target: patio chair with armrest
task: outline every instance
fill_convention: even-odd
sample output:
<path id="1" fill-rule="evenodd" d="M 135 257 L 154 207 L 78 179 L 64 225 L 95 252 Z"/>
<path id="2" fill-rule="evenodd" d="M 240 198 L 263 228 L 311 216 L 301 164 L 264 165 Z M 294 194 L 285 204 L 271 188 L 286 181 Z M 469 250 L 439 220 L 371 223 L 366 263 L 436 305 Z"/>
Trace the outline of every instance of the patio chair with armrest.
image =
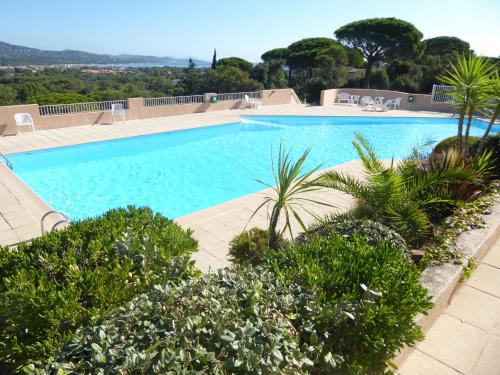
<path id="1" fill-rule="evenodd" d="M 337 102 L 339 103 L 343 103 L 350 104 L 351 102 L 351 95 L 347 93 L 339 93 L 337 98 Z"/>

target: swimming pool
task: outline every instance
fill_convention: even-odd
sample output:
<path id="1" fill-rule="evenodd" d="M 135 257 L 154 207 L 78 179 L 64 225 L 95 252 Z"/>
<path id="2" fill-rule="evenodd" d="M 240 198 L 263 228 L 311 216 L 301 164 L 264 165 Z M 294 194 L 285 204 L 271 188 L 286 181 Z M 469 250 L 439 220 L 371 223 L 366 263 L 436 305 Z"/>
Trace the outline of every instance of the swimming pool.
<path id="1" fill-rule="evenodd" d="M 324 162 L 324 169 L 358 158 L 351 143 L 357 131 L 370 140 L 381 159 L 400 158 L 408 154 L 410 148 L 431 138 L 438 141 L 456 133 L 456 120 L 445 118 L 300 117 L 276 116 L 251 116 L 242 118 L 241 122 L 195 129 L 150 135 L 9 155 L 16 174 L 55 209 L 65 212 L 74 220 L 97 215 L 111 208 L 129 205 L 147 206 L 173 219 L 263 189 L 264 186 L 255 181 L 255 177 L 271 182 L 271 147 L 276 155 L 280 142 L 294 153 L 299 154 L 308 147 L 313 147 L 306 165 L 312 167 Z M 470 135 L 483 135 L 485 125 L 475 121 Z"/>

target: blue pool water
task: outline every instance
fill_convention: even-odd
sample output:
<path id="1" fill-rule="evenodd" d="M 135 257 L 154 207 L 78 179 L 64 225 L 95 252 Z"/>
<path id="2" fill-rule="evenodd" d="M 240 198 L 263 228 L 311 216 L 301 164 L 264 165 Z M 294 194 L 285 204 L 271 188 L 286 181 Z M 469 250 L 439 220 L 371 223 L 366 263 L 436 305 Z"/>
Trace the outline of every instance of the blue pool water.
<path id="1" fill-rule="evenodd" d="M 456 119 L 404 118 L 314 117 L 250 116 L 237 123 L 109 141 L 10 155 L 16 173 L 37 193 L 53 207 L 66 213 L 74 220 L 99 214 L 111 208 L 129 205 L 148 206 L 171 218 L 175 218 L 263 189 L 255 177 L 272 183 L 271 164 L 271 147 L 275 156 L 281 142 L 297 154 L 312 146 L 308 168 L 323 163 L 325 168 L 356 159 L 357 155 L 351 143 L 357 131 L 370 140 L 381 159 L 400 158 L 407 155 L 412 146 L 423 143 L 430 138 L 437 142 L 456 133 Z M 475 121 L 471 135 L 483 135 L 485 125 Z"/>

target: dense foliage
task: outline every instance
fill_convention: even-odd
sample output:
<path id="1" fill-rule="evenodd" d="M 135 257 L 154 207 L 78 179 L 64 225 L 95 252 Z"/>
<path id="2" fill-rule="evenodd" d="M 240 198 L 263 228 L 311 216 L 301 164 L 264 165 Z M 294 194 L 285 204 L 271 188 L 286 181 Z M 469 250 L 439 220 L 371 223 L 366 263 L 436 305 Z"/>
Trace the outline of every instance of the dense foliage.
<path id="1" fill-rule="evenodd" d="M 343 26 L 335 31 L 336 40 L 328 37 L 307 38 L 295 42 L 284 48 L 276 48 L 263 53 L 261 57 L 263 62 L 255 64 L 238 57 L 218 58 L 214 50 L 212 69 L 197 68 L 191 59 L 187 68 L 149 68 L 118 70 L 101 70 L 97 68 L 58 70 L 50 69 L 40 72 L 20 69 L 0 71 L 0 105 L 32 103 L 48 104 L 121 99 L 132 97 L 153 97 L 202 94 L 208 92 L 229 92 L 292 87 L 300 97 L 309 102 L 318 102 L 321 90 L 330 88 L 367 86 L 378 89 L 388 89 L 428 94 L 440 76 L 457 61 L 459 55 L 470 52 L 468 43 L 456 37 L 443 36 L 422 40 L 422 34 L 415 26 L 405 21 L 392 18 L 375 18 L 356 21 Z M 366 76 L 349 75 L 349 68 L 366 68 Z"/>
<path id="2" fill-rule="evenodd" d="M 73 223 L 64 230 L 51 232 L 15 248 L 0 248 L 0 366 L 0 372 L 4 373 L 33 361 L 45 361 L 79 328 L 94 323 L 110 310 L 127 302 L 140 293 L 148 290 L 154 285 L 184 279 L 195 274 L 194 263 L 188 255 L 197 249 L 197 242 L 176 224 L 149 209 L 129 207 L 109 211 L 102 216 Z"/>
<path id="3" fill-rule="evenodd" d="M 182 282 L 177 285 L 156 286 L 150 293 L 139 296 L 98 325 L 84 330 L 62 349 L 55 362 L 33 373 L 59 374 L 59 369 L 81 374 L 99 373 L 130 373 L 153 374 L 159 373 L 194 374 L 299 374 L 322 369 L 322 373 L 329 373 L 340 359 L 323 341 L 324 333 L 333 329 L 317 330 L 317 322 L 324 318 L 338 324 L 347 321 L 356 314 L 356 307 L 339 305 L 328 309 L 317 306 L 314 295 L 299 284 L 277 281 L 273 274 L 264 270 L 257 272 L 249 270 L 227 270 Z"/>
<path id="4" fill-rule="evenodd" d="M 374 18 L 364 20 L 356 21 L 343 26 L 335 31 L 335 35 L 339 41 L 361 52 L 366 60 L 366 74 L 364 82 L 364 87 L 369 87 L 371 71 L 374 64 L 389 57 L 400 57 L 404 56 L 411 57 L 415 52 L 423 35 L 415 26 L 408 22 L 394 18 Z"/>
<path id="5" fill-rule="evenodd" d="M 328 237 L 334 233 L 349 241 L 354 241 L 357 236 L 365 238 L 369 245 L 375 246 L 379 243 L 386 242 L 392 247 L 400 250 L 404 252 L 408 252 L 408 245 L 401 235 L 392 229 L 380 223 L 370 220 L 353 219 L 348 215 L 337 215 L 318 222 L 311 226 L 306 233 L 301 236 L 298 241 L 304 241 L 308 242 L 319 236 L 324 237 Z"/>
<path id="6" fill-rule="evenodd" d="M 358 235 L 350 242 L 333 233 L 330 237 L 317 237 L 309 243 L 297 245 L 286 249 L 266 253 L 266 261 L 276 274 L 277 279 L 287 283 L 296 283 L 316 290 L 318 303 L 325 306 L 335 305 L 342 301 L 348 303 L 356 303 L 363 299 L 369 290 L 377 291 L 372 302 L 361 306 L 354 320 L 339 322 L 327 317 L 318 324 L 319 330 L 328 330 L 328 337 L 325 345 L 332 347 L 345 360 L 338 372 L 353 374 L 382 374 L 387 364 L 402 345 L 411 344 L 422 337 L 420 329 L 414 321 L 417 312 L 425 313 L 431 306 L 426 290 L 418 283 L 420 273 L 399 249 L 392 247 L 386 242 L 371 246 Z"/>

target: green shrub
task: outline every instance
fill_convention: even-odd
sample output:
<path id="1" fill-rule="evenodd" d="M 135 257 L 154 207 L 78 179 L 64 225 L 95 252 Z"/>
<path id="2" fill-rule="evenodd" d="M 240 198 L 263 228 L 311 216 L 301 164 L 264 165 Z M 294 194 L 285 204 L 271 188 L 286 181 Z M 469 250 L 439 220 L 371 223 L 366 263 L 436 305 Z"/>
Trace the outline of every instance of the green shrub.
<path id="1" fill-rule="evenodd" d="M 387 363 L 404 344 L 411 345 L 423 337 L 414 320 L 417 313 L 425 313 L 431 306 L 427 291 L 418 283 L 420 274 L 415 265 L 408 261 L 403 253 L 384 242 L 372 247 L 357 235 L 351 243 L 337 235 L 333 235 L 328 238 L 318 237 L 307 244 L 297 245 L 282 251 L 270 251 L 266 253 L 265 262 L 274 270 L 276 277 L 284 283 L 296 283 L 316 290 L 318 303 L 324 306 L 335 305 L 341 300 L 347 303 L 357 303 L 365 297 L 366 290 L 359 285 L 364 285 L 370 290 L 378 291 L 381 295 L 368 304 L 361 304 L 355 320 L 338 322 L 333 319 L 324 319 L 318 326 L 318 330 L 330 328 L 329 337 L 325 344 L 326 348 L 332 348 L 346 360 L 340 368 L 339 373 L 362 374 L 382 374 Z"/>
<path id="2" fill-rule="evenodd" d="M 348 241 L 354 241 L 356 233 L 361 237 L 365 237 L 369 245 L 374 246 L 381 242 L 387 242 L 391 246 L 404 252 L 408 252 L 408 245 L 401 235 L 392 229 L 380 223 L 371 220 L 353 219 L 349 217 L 334 217 L 324 222 L 319 222 L 311 227 L 305 236 L 305 240 L 309 241 L 319 236 L 324 237 L 328 237 L 333 233 L 337 234 Z"/>
<path id="3" fill-rule="evenodd" d="M 93 323 L 111 309 L 126 302 L 156 284 L 188 277 L 195 273 L 194 263 L 190 259 L 189 254 L 197 249 L 197 243 L 190 235 L 170 220 L 145 208 L 130 208 L 110 210 L 102 216 L 73 223 L 66 229 L 52 232 L 35 239 L 29 244 L 22 244 L 16 249 L 0 248 L 0 273 L 2 277 L 0 284 L 0 372 L 4 373 L 33 361 L 46 361 L 77 328 Z"/>
<path id="4" fill-rule="evenodd" d="M 269 238 L 268 231 L 254 227 L 237 235 L 230 241 L 229 248 L 229 258 L 233 263 L 243 265 L 252 265 L 254 266 L 261 263 L 265 251 L 269 249 Z"/>
<path id="5" fill-rule="evenodd" d="M 490 136 L 487 138 L 486 145 L 485 149 L 490 149 L 494 151 L 492 157 L 494 161 L 494 177 L 500 177 L 500 132 L 494 136 Z M 445 139 L 438 143 L 434 148 L 432 152 L 433 156 L 437 154 L 445 151 L 452 148 L 457 148 L 458 142 L 458 138 L 454 136 Z M 470 136 L 468 140 L 469 148 L 471 156 L 476 156 L 480 143 L 481 137 Z"/>
<path id="6" fill-rule="evenodd" d="M 324 352 L 320 333 L 316 332 L 314 321 L 316 317 L 328 314 L 339 321 L 348 320 L 347 315 L 337 305 L 337 311 L 322 312 L 314 303 L 315 297 L 303 288 L 292 283 L 279 284 L 272 273 L 262 270 L 257 272 L 244 268 L 237 270 L 225 270 L 184 281 L 176 285 L 156 286 L 153 291 L 138 297 L 96 326 L 84 330 L 61 350 L 55 362 L 33 373 L 59 374 L 61 369 L 80 374 L 100 373 L 145 374 L 167 373 L 174 374 L 304 374 L 313 367 L 319 370 L 327 366 L 330 370 L 339 358 L 333 353 Z"/>

